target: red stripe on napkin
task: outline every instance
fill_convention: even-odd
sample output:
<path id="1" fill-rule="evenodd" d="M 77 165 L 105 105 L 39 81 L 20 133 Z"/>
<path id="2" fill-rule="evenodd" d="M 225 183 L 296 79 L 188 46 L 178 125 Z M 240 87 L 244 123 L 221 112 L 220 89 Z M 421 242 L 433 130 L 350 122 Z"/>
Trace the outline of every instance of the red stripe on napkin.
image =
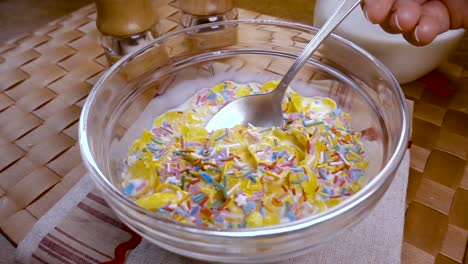
<path id="1" fill-rule="evenodd" d="M 74 237 L 69 234 L 61 229 L 57 227 L 55 227 L 55 230 L 60 233 L 62 234 L 71 240 L 72 240 L 85 247 L 90 250 L 91 250 L 101 255 L 110 259 L 112 259 L 112 257 L 106 254 L 91 247 Z"/>

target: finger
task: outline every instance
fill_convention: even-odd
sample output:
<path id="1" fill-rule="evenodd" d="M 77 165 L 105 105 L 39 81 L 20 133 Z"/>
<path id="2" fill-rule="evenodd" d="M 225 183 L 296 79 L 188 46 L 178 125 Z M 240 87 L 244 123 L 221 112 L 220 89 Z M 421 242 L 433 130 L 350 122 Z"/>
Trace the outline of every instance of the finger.
<path id="1" fill-rule="evenodd" d="M 381 27 L 387 32 L 393 34 L 398 34 L 407 32 L 411 32 L 416 26 L 418 22 L 421 15 L 421 5 L 414 1 L 402 0 L 398 0 L 393 7 L 391 12 L 386 19 L 384 23 L 381 24 Z"/>
<path id="2" fill-rule="evenodd" d="M 443 3 L 439 1 L 431 1 L 424 4 L 421 8 L 421 16 L 419 20 L 417 25 L 411 33 L 405 33 L 404 36 L 409 42 L 415 45 L 420 46 L 426 45 L 430 43 L 440 34 L 450 29 L 450 18 L 447 7 Z"/>
<path id="3" fill-rule="evenodd" d="M 384 23 L 392 7 L 396 1 L 397 0 L 366 0 L 364 3 L 363 9 L 364 13 L 369 21 L 375 24 L 379 24 Z"/>
<path id="4" fill-rule="evenodd" d="M 398 0 L 395 4 L 393 8 L 394 12 L 390 15 L 387 21 L 389 27 L 396 32 L 400 33 L 407 32 L 411 32 L 416 26 L 420 18 L 421 14 L 421 5 L 413 1 L 402 0 Z"/>

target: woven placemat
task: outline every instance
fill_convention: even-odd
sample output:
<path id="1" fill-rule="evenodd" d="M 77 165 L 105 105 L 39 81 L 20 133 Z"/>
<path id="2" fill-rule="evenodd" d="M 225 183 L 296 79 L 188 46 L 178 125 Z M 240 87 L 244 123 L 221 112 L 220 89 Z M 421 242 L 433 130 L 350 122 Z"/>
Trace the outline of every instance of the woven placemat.
<path id="1" fill-rule="evenodd" d="M 468 83 L 468 39 L 466 35 L 457 49 L 451 56 L 448 62 L 439 67 L 440 72 L 436 71 L 417 81 L 402 87 L 407 98 L 415 101 L 411 155 L 411 167 L 410 171 L 404 234 L 403 263 L 468 263 L 467 239 L 468 235 Z"/>
<path id="2" fill-rule="evenodd" d="M 34 223 L 66 193 L 84 174 L 85 170 L 81 162 L 77 141 L 77 124 L 81 108 L 92 86 L 108 66 L 98 41 L 98 33 L 95 27 L 95 6 L 87 6 L 68 16 L 52 22 L 32 34 L 9 41 L 0 47 L 0 230 L 14 245 L 23 239 Z M 466 253 L 468 226 L 468 169 L 467 164 L 468 140 L 468 40 L 466 37 L 448 63 L 441 68 L 447 75 L 432 74 L 425 80 L 405 85 L 403 89 L 408 98 L 416 101 L 414 114 L 412 155 L 403 252 L 403 263 L 462 263 Z M 179 14 L 176 1 L 160 0 L 158 4 L 161 21 L 158 27 L 161 33 L 178 28 Z M 272 18 L 252 11 L 239 9 L 239 17 L 244 18 Z M 446 95 L 441 98 L 437 93 Z"/>

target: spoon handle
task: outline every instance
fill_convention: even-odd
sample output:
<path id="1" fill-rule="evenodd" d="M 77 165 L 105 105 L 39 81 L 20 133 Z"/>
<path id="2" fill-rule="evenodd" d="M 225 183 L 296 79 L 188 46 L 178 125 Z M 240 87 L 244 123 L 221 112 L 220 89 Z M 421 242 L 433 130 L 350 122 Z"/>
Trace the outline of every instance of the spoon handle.
<path id="1" fill-rule="evenodd" d="M 282 99 L 290 83 L 302 67 L 312 54 L 320 45 L 323 41 L 347 16 L 350 12 L 360 4 L 361 0 L 343 0 L 331 16 L 325 23 L 313 38 L 306 46 L 285 75 L 280 82 L 275 90 L 278 97 Z"/>

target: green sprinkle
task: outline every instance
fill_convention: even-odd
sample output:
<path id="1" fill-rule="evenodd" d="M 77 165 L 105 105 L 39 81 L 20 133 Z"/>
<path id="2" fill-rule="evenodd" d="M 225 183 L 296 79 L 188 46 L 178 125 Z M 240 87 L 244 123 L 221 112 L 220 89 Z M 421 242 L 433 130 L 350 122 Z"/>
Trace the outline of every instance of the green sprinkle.
<path id="1" fill-rule="evenodd" d="M 228 197 L 225 187 L 216 181 L 213 181 L 213 185 L 219 190 L 222 191 L 224 198 L 227 199 Z"/>
<path id="2" fill-rule="evenodd" d="M 276 138 L 275 137 L 274 142 L 275 146 L 278 146 L 278 142 Z"/>
<path id="3" fill-rule="evenodd" d="M 259 131 L 259 133 L 263 133 L 272 129 L 272 127 L 267 127 L 269 128 L 265 128 Z"/>
<path id="4" fill-rule="evenodd" d="M 219 168 L 214 167 L 210 166 L 209 167 L 208 165 L 207 170 L 218 172 L 219 172 L 223 171 Z"/>
<path id="5" fill-rule="evenodd" d="M 181 185 L 181 189 L 184 190 L 185 190 L 185 184 L 186 178 L 186 174 L 184 174 L 186 173 L 182 174 Z"/>
<path id="6" fill-rule="evenodd" d="M 215 141 L 218 141 L 224 138 L 225 136 L 226 138 L 226 134 L 225 133 L 215 139 Z"/>
<path id="7" fill-rule="evenodd" d="M 237 178 L 242 178 L 247 176 L 251 174 L 252 172 L 253 174 L 253 170 L 248 170 L 250 171 L 247 171 L 242 174 L 238 176 L 235 177 Z"/>
<path id="8" fill-rule="evenodd" d="M 324 123 L 323 121 L 311 122 L 311 120 L 307 121 L 305 121 L 304 124 L 306 127 L 314 126 L 323 125 Z"/>
<path id="9" fill-rule="evenodd" d="M 223 176 L 223 185 L 225 186 L 229 185 L 227 183 L 227 179 L 228 175 L 226 174 L 224 175 Z"/>
<path id="10" fill-rule="evenodd" d="M 155 137 L 152 137 L 151 140 L 156 143 L 161 145 L 165 145 L 165 143 L 164 142 L 160 140 Z"/>
<path id="11" fill-rule="evenodd" d="M 212 204 L 211 208 L 216 210 L 220 208 L 223 204 L 224 202 L 220 200 L 218 200 Z"/>
<path id="12" fill-rule="evenodd" d="M 174 154 L 181 156 L 187 156 L 187 154 L 178 150 L 173 151 Z"/>

